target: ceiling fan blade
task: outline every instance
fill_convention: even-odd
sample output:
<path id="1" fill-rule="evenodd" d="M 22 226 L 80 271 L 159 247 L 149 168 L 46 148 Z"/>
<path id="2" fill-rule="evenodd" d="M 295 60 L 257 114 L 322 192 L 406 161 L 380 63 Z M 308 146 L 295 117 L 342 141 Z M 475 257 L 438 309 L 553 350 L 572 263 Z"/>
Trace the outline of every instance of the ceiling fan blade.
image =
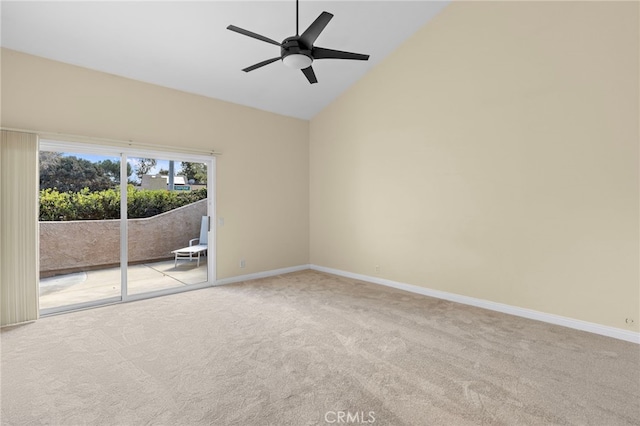
<path id="1" fill-rule="evenodd" d="M 308 80 L 310 84 L 313 84 L 318 82 L 313 69 L 312 66 L 302 69 L 302 71 L 305 76 Z"/>
<path id="2" fill-rule="evenodd" d="M 369 60 L 369 55 L 342 51 L 323 48 L 317 47 L 312 48 L 312 55 L 313 59 L 337 59 L 360 60 Z"/>
<path id="3" fill-rule="evenodd" d="M 316 19 L 304 32 L 300 37 L 300 40 L 307 45 L 308 48 L 310 48 L 327 25 L 334 15 L 330 13 L 326 12 L 322 12 Z"/>
<path id="4" fill-rule="evenodd" d="M 228 25 L 227 29 L 244 35 L 250 37 L 273 44 L 281 47 L 281 43 L 266 37 L 250 31 L 237 27 L 233 25 Z"/>
<path id="5" fill-rule="evenodd" d="M 268 59 L 246 68 L 241 71 L 248 72 L 249 72 L 269 64 L 279 60 L 282 58 L 280 57 L 276 57 L 274 58 Z"/>

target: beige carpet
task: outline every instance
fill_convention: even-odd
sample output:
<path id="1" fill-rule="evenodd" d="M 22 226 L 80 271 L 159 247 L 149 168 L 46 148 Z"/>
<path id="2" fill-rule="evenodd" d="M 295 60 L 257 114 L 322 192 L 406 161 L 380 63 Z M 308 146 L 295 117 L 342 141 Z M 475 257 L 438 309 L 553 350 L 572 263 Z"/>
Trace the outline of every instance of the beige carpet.
<path id="1" fill-rule="evenodd" d="M 640 425 L 640 350 L 638 345 L 551 325 L 451 303 L 311 271 L 46 318 L 31 324 L 1 330 L 1 425 L 59 424 L 64 425 L 276 425 L 371 424 L 388 425 L 543 424 Z"/>

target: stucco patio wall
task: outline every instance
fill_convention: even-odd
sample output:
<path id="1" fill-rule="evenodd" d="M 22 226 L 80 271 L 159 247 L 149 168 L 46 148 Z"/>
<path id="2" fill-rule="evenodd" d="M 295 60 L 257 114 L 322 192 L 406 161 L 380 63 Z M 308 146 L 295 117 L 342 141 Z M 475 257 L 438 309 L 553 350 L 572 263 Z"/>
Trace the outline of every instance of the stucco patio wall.
<path id="1" fill-rule="evenodd" d="M 40 277 L 48 277 L 66 273 L 90 270 L 119 265 L 120 259 L 120 220 L 87 220 L 59 222 L 44 221 L 40 222 Z M 128 220 L 129 263 L 138 263 L 173 258 L 171 251 L 188 245 L 190 239 L 199 237 L 201 218 L 207 214 L 207 200 L 202 200 L 150 218 Z"/>

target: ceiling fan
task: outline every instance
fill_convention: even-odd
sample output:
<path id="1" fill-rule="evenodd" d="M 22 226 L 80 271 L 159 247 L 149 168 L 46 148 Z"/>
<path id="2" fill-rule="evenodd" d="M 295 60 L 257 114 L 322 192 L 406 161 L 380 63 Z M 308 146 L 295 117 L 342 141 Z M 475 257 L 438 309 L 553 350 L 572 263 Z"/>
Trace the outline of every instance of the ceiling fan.
<path id="1" fill-rule="evenodd" d="M 322 12 L 310 26 L 300 35 L 299 32 L 299 13 L 298 0 L 296 0 L 296 35 L 286 38 L 280 43 L 274 40 L 250 31 L 231 25 L 226 28 L 230 30 L 271 44 L 278 45 L 281 49 L 280 56 L 263 61 L 243 69 L 246 73 L 280 60 L 286 65 L 296 69 L 300 69 L 311 84 L 317 83 L 317 79 L 311 64 L 314 60 L 323 59 L 369 60 L 369 55 L 347 52 L 319 47 L 313 45 L 320 34 L 333 17 L 333 14 L 326 12 Z"/>

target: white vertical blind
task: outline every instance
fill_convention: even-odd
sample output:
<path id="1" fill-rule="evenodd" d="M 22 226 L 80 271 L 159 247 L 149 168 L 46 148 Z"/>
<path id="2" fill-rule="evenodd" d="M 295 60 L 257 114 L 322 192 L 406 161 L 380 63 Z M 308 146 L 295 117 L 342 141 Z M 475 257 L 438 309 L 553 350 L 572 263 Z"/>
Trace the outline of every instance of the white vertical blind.
<path id="1" fill-rule="evenodd" d="M 38 213 L 38 138 L 37 134 L 2 130 L 0 150 L 0 306 L 0 325 L 16 324 L 37 319 L 39 310 L 38 298 L 39 292 Z"/>

